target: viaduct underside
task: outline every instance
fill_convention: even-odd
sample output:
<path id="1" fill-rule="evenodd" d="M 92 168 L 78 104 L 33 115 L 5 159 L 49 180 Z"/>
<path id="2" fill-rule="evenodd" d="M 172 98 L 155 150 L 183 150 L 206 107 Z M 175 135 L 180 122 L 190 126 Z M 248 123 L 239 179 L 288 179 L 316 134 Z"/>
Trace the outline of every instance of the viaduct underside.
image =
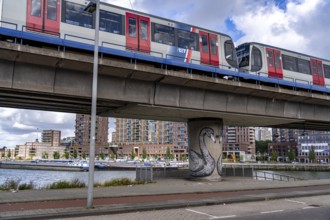
<path id="1" fill-rule="evenodd" d="M 99 69 L 97 114 L 102 116 L 136 118 L 175 121 L 186 121 L 198 118 L 217 118 L 223 120 L 223 125 L 244 126 L 259 126 L 293 128 L 321 130 L 330 130 L 330 97 L 325 94 L 317 94 L 269 85 L 260 85 L 203 76 L 196 74 L 191 74 L 184 70 L 172 70 L 157 67 L 153 64 L 129 59 L 108 58 L 100 57 Z M 91 102 L 92 70 L 93 54 L 80 54 L 14 44 L 0 41 L 0 106 L 17 108 L 90 114 Z"/>

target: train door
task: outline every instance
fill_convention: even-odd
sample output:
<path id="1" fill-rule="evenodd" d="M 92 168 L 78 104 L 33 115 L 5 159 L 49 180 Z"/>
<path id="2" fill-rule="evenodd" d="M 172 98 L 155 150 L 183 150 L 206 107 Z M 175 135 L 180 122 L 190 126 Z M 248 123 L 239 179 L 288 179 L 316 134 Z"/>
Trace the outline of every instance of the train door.
<path id="1" fill-rule="evenodd" d="M 219 66 L 220 62 L 219 61 L 219 54 L 218 37 L 217 35 L 201 31 L 199 32 L 200 36 L 200 48 L 201 63 L 215 66 Z"/>
<path id="2" fill-rule="evenodd" d="M 283 79 L 283 71 L 281 59 L 281 53 L 279 50 L 269 49 L 271 48 L 266 48 L 267 57 L 268 69 L 268 77 L 279 78 Z"/>
<path id="3" fill-rule="evenodd" d="M 28 1 L 27 8 L 27 29 L 29 30 L 47 33 L 48 34 L 53 34 L 57 35 L 59 33 L 60 21 L 60 8 L 61 0 L 26 0 Z"/>
<path id="4" fill-rule="evenodd" d="M 317 60 L 313 59 L 311 59 L 311 65 L 313 80 L 313 84 L 315 85 L 324 86 L 325 84 L 325 82 L 322 61 Z"/>
<path id="5" fill-rule="evenodd" d="M 151 42 L 150 37 L 150 18 L 129 13 L 126 13 L 126 45 L 127 49 L 133 50 L 137 50 L 143 52 L 149 53 L 150 51 L 150 46 Z"/>

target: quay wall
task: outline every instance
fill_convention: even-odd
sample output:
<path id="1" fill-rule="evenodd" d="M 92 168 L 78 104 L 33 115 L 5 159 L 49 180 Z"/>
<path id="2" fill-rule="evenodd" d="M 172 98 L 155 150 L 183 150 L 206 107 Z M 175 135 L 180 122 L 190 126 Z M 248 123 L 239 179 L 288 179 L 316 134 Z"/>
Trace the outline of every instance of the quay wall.
<path id="1" fill-rule="evenodd" d="M 224 168 L 251 168 L 254 170 L 263 170 L 282 171 L 330 171 L 330 165 L 326 164 L 302 164 L 298 163 L 290 164 L 288 163 L 274 164 L 267 163 L 263 164 L 264 163 L 258 164 L 240 164 L 235 163 L 231 164 L 224 164 Z"/>
<path id="2" fill-rule="evenodd" d="M 29 164 L 25 163 L 1 163 L 0 161 L 0 168 L 5 169 L 18 169 L 37 170 L 41 170 L 60 171 L 81 171 L 83 170 L 79 167 L 70 166 L 56 165 L 35 164 L 33 163 Z"/>

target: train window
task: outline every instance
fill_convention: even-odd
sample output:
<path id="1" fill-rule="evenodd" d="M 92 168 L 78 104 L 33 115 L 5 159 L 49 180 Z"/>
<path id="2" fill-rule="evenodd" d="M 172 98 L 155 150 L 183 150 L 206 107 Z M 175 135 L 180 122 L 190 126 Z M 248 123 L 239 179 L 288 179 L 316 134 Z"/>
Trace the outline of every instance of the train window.
<path id="1" fill-rule="evenodd" d="M 317 73 L 317 67 L 315 62 L 310 63 L 312 64 L 312 71 L 313 75 Z"/>
<path id="2" fill-rule="evenodd" d="M 87 12 L 84 12 L 84 8 L 85 6 L 70 2 L 66 1 L 63 8 L 62 15 L 62 22 L 64 22 L 70 24 L 84 27 L 91 28 L 93 27 L 93 15 Z"/>
<path id="3" fill-rule="evenodd" d="M 257 47 L 253 47 L 252 50 L 251 68 L 251 71 L 259 71 L 262 67 L 262 61 L 261 52 Z"/>
<path id="4" fill-rule="evenodd" d="M 132 37 L 136 37 L 136 19 L 134 18 L 129 18 L 129 36 Z"/>
<path id="5" fill-rule="evenodd" d="M 178 44 L 177 44 L 179 48 L 183 48 L 193 50 L 198 50 L 198 35 L 195 33 L 181 30 L 177 30 L 177 34 Z"/>
<path id="6" fill-rule="evenodd" d="M 238 59 L 239 67 L 242 67 L 249 66 L 250 52 L 250 46 L 247 44 L 243 44 L 245 45 L 241 45 L 236 48 L 237 57 Z"/>
<path id="7" fill-rule="evenodd" d="M 148 22 L 144 20 L 140 20 L 140 39 L 144 40 L 148 40 Z"/>
<path id="8" fill-rule="evenodd" d="M 47 11 L 47 17 L 48 19 L 56 21 L 57 19 L 57 0 L 48 0 Z"/>
<path id="9" fill-rule="evenodd" d="M 32 0 L 31 9 L 31 14 L 30 14 L 31 16 L 40 17 L 41 15 L 41 0 Z"/>
<path id="10" fill-rule="evenodd" d="M 101 10 L 100 17 L 100 30 L 103 31 L 116 34 L 119 34 L 123 35 L 123 17 L 122 15 L 109 12 Z"/>
<path id="11" fill-rule="evenodd" d="M 208 37 L 204 35 L 200 36 L 202 37 L 201 41 L 202 39 L 202 51 L 205 53 L 209 53 L 208 41 Z"/>
<path id="12" fill-rule="evenodd" d="M 325 77 L 326 78 L 330 79 L 330 66 L 328 65 L 323 65 L 324 69 Z"/>
<path id="13" fill-rule="evenodd" d="M 268 63 L 269 67 L 274 67 L 274 62 L 273 51 L 268 51 L 267 54 L 268 59 Z"/>
<path id="14" fill-rule="evenodd" d="M 226 41 L 225 44 L 225 56 L 227 60 L 234 60 L 234 46 L 232 42 L 233 41 Z"/>
<path id="15" fill-rule="evenodd" d="M 297 72 L 297 59 L 294 57 L 286 55 L 282 55 L 283 67 L 286 70 L 293 71 Z"/>
<path id="16" fill-rule="evenodd" d="M 212 37 L 210 38 L 211 42 L 211 46 L 210 44 L 211 50 L 211 54 L 216 55 L 217 55 L 217 47 L 216 43 L 217 39 Z"/>
<path id="17" fill-rule="evenodd" d="M 279 53 L 276 53 L 275 56 L 275 64 L 276 68 L 282 69 L 281 64 L 281 57 Z"/>
<path id="18" fill-rule="evenodd" d="M 308 60 L 298 59 L 297 58 L 298 62 L 298 72 L 306 74 L 311 75 L 310 62 Z"/>
<path id="19" fill-rule="evenodd" d="M 232 41 L 231 40 L 227 40 L 225 43 L 225 47 L 224 45 L 225 51 L 225 57 L 228 63 L 232 66 L 237 67 L 237 57 L 235 51 L 234 45 Z"/>
<path id="20" fill-rule="evenodd" d="M 153 32 L 152 39 L 155 43 L 156 42 L 168 45 L 174 45 L 174 28 L 172 27 L 167 26 L 159 24 L 153 23 L 152 24 Z"/>
<path id="21" fill-rule="evenodd" d="M 323 76 L 322 64 L 320 63 L 318 63 L 317 68 L 318 71 L 317 72 L 319 76 Z"/>

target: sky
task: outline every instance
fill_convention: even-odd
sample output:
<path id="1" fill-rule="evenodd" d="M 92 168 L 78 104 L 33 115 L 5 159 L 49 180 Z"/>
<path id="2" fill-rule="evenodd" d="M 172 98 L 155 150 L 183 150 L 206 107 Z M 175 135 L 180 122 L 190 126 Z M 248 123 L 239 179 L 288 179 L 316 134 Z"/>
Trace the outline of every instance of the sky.
<path id="1" fill-rule="evenodd" d="M 330 60 L 330 42 L 328 39 L 330 35 L 330 28 L 327 27 L 330 22 L 330 1 L 326 0 L 214 0 L 130 0 L 102 0 L 105 2 L 170 19 L 205 28 L 230 35 L 233 39 L 236 46 L 245 42 L 259 42 L 323 58 Z M 41 131 L 47 129 L 62 130 L 62 137 L 74 136 L 75 114 L 60 113 L 6 108 L 0 108 L 0 146 L 14 147 L 19 144 L 23 144 L 28 141 L 35 141 L 36 138 L 41 138 Z M 110 134 L 114 129 L 114 119 L 111 119 L 109 125 L 109 140 L 111 140 Z"/>

